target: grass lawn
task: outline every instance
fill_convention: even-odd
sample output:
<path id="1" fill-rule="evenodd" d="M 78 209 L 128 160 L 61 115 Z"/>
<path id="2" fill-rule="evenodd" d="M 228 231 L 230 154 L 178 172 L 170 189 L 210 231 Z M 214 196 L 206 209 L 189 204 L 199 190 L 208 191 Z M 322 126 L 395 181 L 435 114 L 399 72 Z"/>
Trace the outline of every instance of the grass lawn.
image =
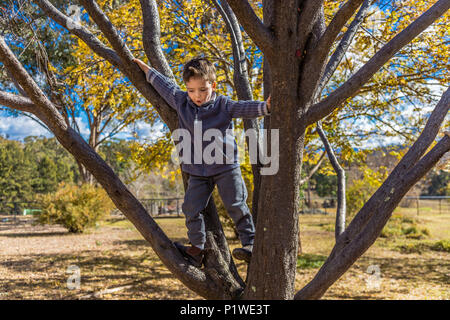
<path id="1" fill-rule="evenodd" d="M 170 273 L 132 224 L 123 218 L 108 219 L 98 227 L 83 234 L 69 234 L 63 227 L 32 225 L 30 217 L 20 217 L 17 221 L 5 220 L 5 216 L 0 219 L 0 299 L 201 299 L 198 295 L 188 289 Z M 450 213 L 439 213 L 435 210 L 423 211 L 418 217 L 416 209 L 397 209 L 384 232 L 384 237 L 380 237 L 375 243 L 325 294 L 324 299 L 450 299 Z M 296 288 L 300 289 L 312 279 L 334 246 L 334 215 L 300 215 L 300 228 L 303 253 L 299 256 L 296 281 Z M 168 218 L 155 219 L 172 240 L 187 241 L 184 218 Z M 66 282 L 71 275 L 70 265 L 79 267 L 81 278 L 79 289 L 69 290 Z M 244 279 L 247 265 L 238 263 L 239 271 Z M 231 250 L 239 245 L 229 232 Z"/>

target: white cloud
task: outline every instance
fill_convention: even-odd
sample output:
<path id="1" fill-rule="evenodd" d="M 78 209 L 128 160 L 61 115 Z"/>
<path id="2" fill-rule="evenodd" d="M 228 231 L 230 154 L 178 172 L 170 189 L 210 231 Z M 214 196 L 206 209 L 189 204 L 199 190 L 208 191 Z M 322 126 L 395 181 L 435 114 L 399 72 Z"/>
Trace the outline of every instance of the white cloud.
<path id="1" fill-rule="evenodd" d="M 53 137 L 54 135 L 36 122 L 29 118 L 24 116 L 15 117 L 3 115 L 0 112 L 0 135 L 4 137 L 8 136 L 8 139 L 21 140 L 28 136 L 38 136 Z M 132 134 L 133 130 L 138 134 L 139 138 L 148 142 L 151 141 L 156 141 L 159 137 L 163 136 L 164 123 L 159 123 L 153 126 L 147 123 L 140 121 L 124 129 L 114 137 L 121 139 L 134 139 Z M 84 139 L 88 139 L 90 132 L 87 122 L 80 117 L 76 117 L 75 119 L 78 125 L 80 132 Z"/>
<path id="2" fill-rule="evenodd" d="M 15 117 L 0 116 L 0 135 L 4 136 L 8 135 L 9 139 L 20 140 L 28 136 L 39 136 L 52 137 L 53 135 L 39 124 L 31 119 L 23 116 Z"/>
<path id="3" fill-rule="evenodd" d="M 82 138 L 88 139 L 90 134 L 90 130 L 89 129 L 86 121 L 83 121 L 81 117 L 75 117 L 75 120 L 77 124 L 80 131 L 80 134 L 84 137 Z"/>
<path id="4" fill-rule="evenodd" d="M 151 124 L 141 121 L 139 121 L 129 126 L 121 131 L 116 137 L 122 139 L 129 139 L 134 138 L 132 134 L 133 131 L 137 133 L 139 140 L 145 140 L 148 142 L 156 142 L 158 138 L 162 137 L 164 135 L 163 132 L 164 125 L 162 122 L 156 124 L 152 126 Z"/>

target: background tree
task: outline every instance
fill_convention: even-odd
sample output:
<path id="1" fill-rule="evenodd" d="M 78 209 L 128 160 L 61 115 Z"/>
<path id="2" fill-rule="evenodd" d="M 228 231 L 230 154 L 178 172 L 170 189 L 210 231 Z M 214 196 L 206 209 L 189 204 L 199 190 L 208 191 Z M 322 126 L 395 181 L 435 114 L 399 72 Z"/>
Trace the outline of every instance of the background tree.
<path id="1" fill-rule="evenodd" d="M 131 123 L 144 117 L 150 121 L 151 113 L 143 112 L 136 91 L 123 78 L 121 74 L 114 71 L 109 63 L 103 59 L 97 59 L 85 44 L 69 33 L 62 31 L 61 27 L 54 23 L 46 24 L 42 17 L 42 13 L 38 12 L 30 1 L 21 1 L 14 3 L 7 1 L 0 1 L 0 5 L 3 9 L 0 24 L 2 32 L 11 37 L 12 49 L 23 58 L 24 65 L 34 78 L 40 80 L 43 90 L 58 107 L 66 122 L 80 134 L 97 152 L 100 145 L 117 134 Z M 0 79 L 0 87 L 15 87 L 15 91 L 24 94 L 23 90 L 11 74 L 5 74 Z M 11 117 L 24 116 L 29 117 L 51 132 L 43 122 L 29 113 L 6 108 L 7 112 Z M 93 177 L 81 163 L 77 162 L 80 180 L 84 183 L 93 183 Z M 70 4 L 62 2 L 55 2 L 63 7 L 65 12 L 76 14 L 70 11 Z M 87 128 L 81 127 L 82 121 L 86 118 Z M 124 12 L 118 12 L 115 17 L 119 19 Z M 2 70 L 4 74 L 7 70 Z"/>

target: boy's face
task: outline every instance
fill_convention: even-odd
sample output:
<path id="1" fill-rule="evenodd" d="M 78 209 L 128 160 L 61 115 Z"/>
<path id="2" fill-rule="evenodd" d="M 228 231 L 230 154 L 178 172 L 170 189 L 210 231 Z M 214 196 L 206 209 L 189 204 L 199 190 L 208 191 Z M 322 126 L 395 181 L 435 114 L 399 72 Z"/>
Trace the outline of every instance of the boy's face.
<path id="1" fill-rule="evenodd" d="M 216 88 L 216 82 L 212 82 L 204 80 L 205 79 L 199 78 L 191 77 L 187 83 L 186 81 L 186 86 L 188 95 L 193 102 L 198 106 L 200 106 L 211 99 L 212 95 Z"/>

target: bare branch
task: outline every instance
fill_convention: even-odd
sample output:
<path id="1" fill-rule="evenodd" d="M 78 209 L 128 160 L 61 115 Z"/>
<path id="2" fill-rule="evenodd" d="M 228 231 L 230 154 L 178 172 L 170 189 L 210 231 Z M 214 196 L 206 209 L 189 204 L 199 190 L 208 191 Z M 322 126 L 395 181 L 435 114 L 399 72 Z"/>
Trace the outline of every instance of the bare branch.
<path id="1" fill-rule="evenodd" d="M 39 118 L 45 119 L 44 115 L 38 110 L 31 100 L 25 97 L 2 91 L 0 91 L 0 105 L 4 105 L 6 107 L 19 111 L 22 115 L 31 119 L 37 123 L 45 129 L 51 132 L 49 128 L 42 122 L 41 122 Z M 29 114 L 34 114 L 37 118 L 35 118 Z"/>
<path id="2" fill-rule="evenodd" d="M 48 120 L 54 120 L 57 124 L 63 128 L 67 128 L 67 125 L 55 106 L 50 102 L 41 90 L 35 83 L 31 76 L 27 72 L 16 58 L 1 36 L 0 37 L 0 60 L 8 71 L 14 75 L 17 82 L 18 83 L 34 105 L 35 112 L 29 111 L 35 114 L 44 116 Z M 48 105 L 48 108 L 42 108 L 43 105 Z M 31 104 L 26 104 L 26 107 L 31 107 Z M 49 121 L 43 121 L 48 125 L 49 125 Z"/>
<path id="3" fill-rule="evenodd" d="M 39 112 L 36 107 L 31 100 L 25 97 L 6 92 L 2 91 L 0 91 L 0 104 L 13 109 L 22 111 L 26 112 L 35 113 Z"/>
<path id="4" fill-rule="evenodd" d="M 450 0 L 440 0 L 412 23 L 398 34 L 384 46 L 362 67 L 348 80 L 326 98 L 320 102 L 310 107 L 306 115 L 307 124 L 311 124 L 320 120 L 337 108 L 342 102 L 356 94 L 359 89 L 388 61 L 403 47 L 411 41 L 447 11 L 450 7 Z"/>
<path id="5" fill-rule="evenodd" d="M 233 52 L 234 68 L 234 83 L 239 100 L 252 100 L 252 93 L 248 77 L 248 73 L 245 52 L 242 36 L 237 19 L 227 1 L 223 0 L 219 2 L 218 0 L 211 0 L 214 4 L 224 20 L 230 35 Z"/>
<path id="6" fill-rule="evenodd" d="M 145 75 L 136 64 L 130 61 L 124 64 L 115 51 L 105 46 L 91 33 L 85 28 L 81 26 L 73 28 L 73 23 L 70 19 L 53 6 L 48 0 L 34 0 L 48 16 L 61 25 L 66 27 L 68 31 L 77 36 L 89 46 L 93 52 L 104 58 L 121 71 L 128 77 L 133 84 L 143 95 L 148 101 L 150 101 L 157 110 L 162 119 L 168 126 L 172 130 L 176 129 L 178 125 L 178 121 L 175 112 L 146 80 Z M 72 27 L 67 28 L 68 23 Z"/>
<path id="7" fill-rule="evenodd" d="M 227 0 L 244 29 L 250 37 L 260 49 L 263 53 L 268 54 L 273 53 L 273 45 L 275 41 L 275 37 L 269 28 L 265 26 L 256 14 L 248 1 L 249 0 Z"/>

